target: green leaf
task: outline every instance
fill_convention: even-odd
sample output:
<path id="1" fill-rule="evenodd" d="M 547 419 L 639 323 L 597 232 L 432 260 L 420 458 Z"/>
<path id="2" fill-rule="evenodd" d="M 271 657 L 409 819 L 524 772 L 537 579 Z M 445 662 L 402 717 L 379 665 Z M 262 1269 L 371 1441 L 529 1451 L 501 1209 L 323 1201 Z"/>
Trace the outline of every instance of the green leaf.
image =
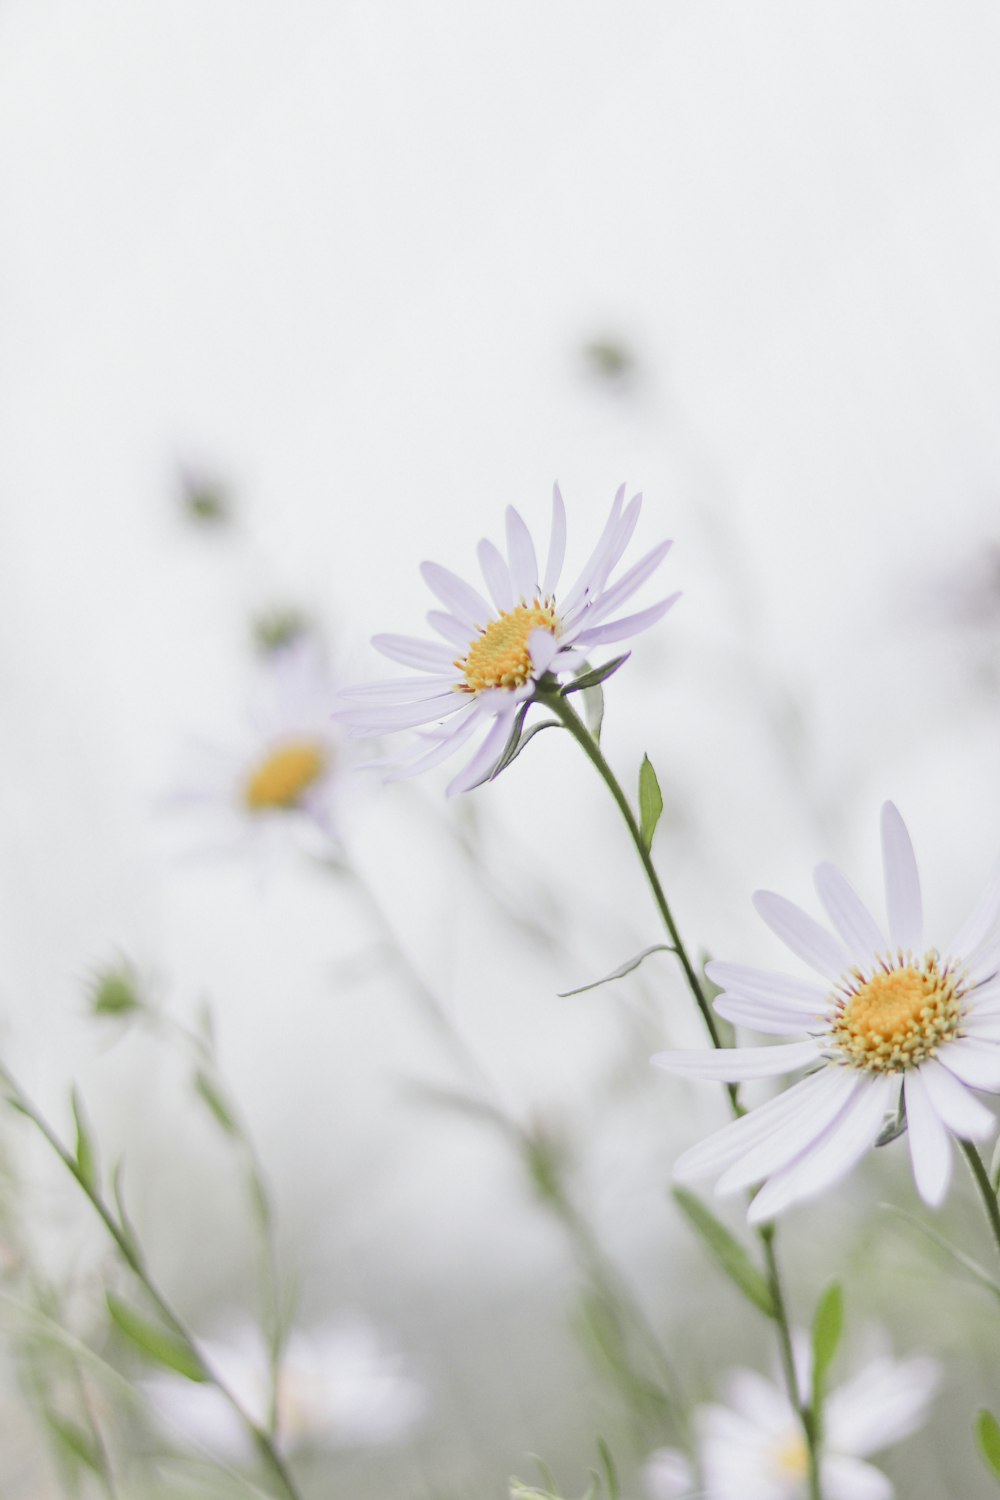
<path id="1" fill-rule="evenodd" d="M 753 1262 L 745 1248 L 696 1196 L 682 1188 L 674 1188 L 673 1198 L 692 1226 L 700 1236 L 722 1270 L 754 1305 L 766 1315 L 773 1318 L 776 1314 L 773 1298 L 765 1277 Z"/>
<path id="2" fill-rule="evenodd" d="M 566 992 L 560 992 L 559 998 L 568 998 L 588 991 L 615 980 L 624 976 L 638 968 L 647 957 L 656 952 L 674 952 L 678 951 L 671 945 L 657 944 L 645 949 L 602 978 Z"/>
<path id="3" fill-rule="evenodd" d="M 156 1363 L 180 1374 L 194 1382 L 204 1382 L 207 1376 L 201 1360 L 191 1345 L 142 1316 L 110 1290 L 106 1295 L 107 1306 L 112 1319 L 120 1331 L 148 1357 Z"/>
<path id="4" fill-rule="evenodd" d="M 620 1490 L 616 1467 L 607 1444 L 602 1438 L 598 1437 L 597 1444 L 601 1459 L 608 1495 L 608 1500 L 620 1500 Z"/>
<path id="5" fill-rule="evenodd" d="M 647 755 L 644 755 L 639 774 L 639 803 L 641 834 L 643 842 L 647 851 L 651 850 L 655 830 L 663 810 L 663 800 L 655 771 Z"/>
<path id="6" fill-rule="evenodd" d="M 100 1477 L 104 1478 L 104 1470 L 101 1452 L 93 1435 L 77 1423 L 50 1411 L 44 1413 L 46 1423 L 65 1452 L 73 1459 L 82 1463 Z"/>
<path id="7" fill-rule="evenodd" d="M 817 1306 L 812 1329 L 812 1406 L 814 1414 L 818 1417 L 822 1409 L 827 1374 L 838 1349 L 843 1329 L 843 1301 L 842 1290 L 839 1283 L 833 1282 L 824 1291 Z"/>
<path id="8" fill-rule="evenodd" d="M 631 653 L 627 652 L 600 666 L 584 672 L 561 688 L 561 696 L 567 696 L 574 692 L 586 690 L 598 686 L 612 676 L 624 663 L 629 657 Z"/>
<path id="9" fill-rule="evenodd" d="M 1000 1480 L 1000 1425 L 988 1410 L 982 1409 L 977 1416 L 975 1429 L 978 1446 L 986 1464 L 996 1479 Z"/>
<path id="10" fill-rule="evenodd" d="M 96 1150 L 78 1091 L 74 1086 L 71 1095 L 71 1101 L 76 1130 L 75 1158 L 81 1181 L 91 1192 L 98 1192 L 99 1183 Z"/>
<path id="11" fill-rule="evenodd" d="M 206 1105 L 221 1128 L 229 1135 L 240 1139 L 241 1133 L 239 1127 L 220 1089 L 202 1068 L 195 1073 L 194 1086 L 196 1091 Z"/>

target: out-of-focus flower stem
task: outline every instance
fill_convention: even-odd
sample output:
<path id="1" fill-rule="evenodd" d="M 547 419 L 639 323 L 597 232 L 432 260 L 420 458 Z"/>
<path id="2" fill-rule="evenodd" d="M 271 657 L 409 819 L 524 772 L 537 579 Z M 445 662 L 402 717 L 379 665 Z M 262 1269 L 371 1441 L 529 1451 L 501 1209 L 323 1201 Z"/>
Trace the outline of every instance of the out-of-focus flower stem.
<path id="1" fill-rule="evenodd" d="M 1000 1206 L 988 1173 L 976 1145 L 972 1141 L 960 1140 L 959 1143 L 968 1163 L 981 1198 L 997 1250 L 1000 1255 Z"/>
<path id="2" fill-rule="evenodd" d="M 145 1263 L 144 1256 L 130 1229 L 119 1221 L 100 1191 L 24 1091 L 12 1073 L 0 1062 L 0 1083 L 10 1104 L 32 1123 L 73 1178 L 96 1212 L 126 1265 L 140 1284 L 166 1326 L 182 1344 L 200 1369 L 205 1380 L 216 1388 L 242 1423 L 287 1500 L 303 1500 L 294 1479 L 270 1434 L 256 1422 L 227 1384 L 205 1359 L 193 1336 L 153 1279 Z"/>
<path id="3" fill-rule="evenodd" d="M 631 804 L 601 750 L 599 743 L 573 708 L 562 691 L 556 687 L 542 687 L 536 694 L 537 701 L 553 713 L 578 743 L 605 783 L 620 810 L 641 863 L 657 907 L 693 998 L 703 1018 L 713 1045 L 721 1049 L 723 1042 L 703 986 L 686 950 Z M 814 1415 L 800 1391 L 793 1358 L 790 1326 L 774 1245 L 775 1230 L 768 1224 L 757 1229 L 767 1269 L 779 1339 L 779 1347 L 790 1399 L 799 1417 L 808 1453 L 810 1500 L 822 1500 L 819 1464 L 819 1435 Z M 732 1112 L 737 1116 L 743 1113 L 736 1084 L 727 1084 Z M 997 1202 L 993 1197 L 993 1211 L 997 1215 Z M 998 1217 L 996 1233 L 1000 1236 L 1000 1221 Z"/>
<path id="4" fill-rule="evenodd" d="M 532 1164 L 537 1162 L 538 1142 L 512 1114 L 486 1070 L 453 1023 L 436 994 L 416 970 L 378 896 L 362 874 L 351 866 L 340 866 L 338 872 L 348 874 L 384 944 L 431 1022 L 442 1036 L 463 1072 L 477 1079 L 482 1116 L 497 1126 L 526 1166 L 540 1196 L 565 1231 L 579 1265 L 596 1295 L 617 1312 L 644 1346 L 663 1383 L 664 1395 L 680 1428 L 686 1428 L 688 1417 L 678 1378 L 656 1334 L 623 1278 L 606 1256 L 594 1232 L 570 1198 L 559 1173 L 544 1173 L 544 1183 Z M 628 1398 L 636 1408 L 650 1395 L 648 1381 L 631 1369 L 617 1368 Z"/>

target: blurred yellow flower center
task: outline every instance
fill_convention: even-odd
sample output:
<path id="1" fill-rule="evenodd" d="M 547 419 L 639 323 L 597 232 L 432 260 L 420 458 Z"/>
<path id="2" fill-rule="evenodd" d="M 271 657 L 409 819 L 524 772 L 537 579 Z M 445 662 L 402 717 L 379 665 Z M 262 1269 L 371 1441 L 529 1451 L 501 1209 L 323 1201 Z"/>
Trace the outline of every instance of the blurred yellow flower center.
<path id="1" fill-rule="evenodd" d="M 543 604 L 536 598 L 531 605 L 519 605 L 490 623 L 470 647 L 466 657 L 454 663 L 464 672 L 465 682 L 459 690 L 475 693 L 491 688 L 512 689 L 523 685 L 530 676 L 532 664 L 528 643 L 531 632 L 542 628 L 554 634 L 556 630 L 556 617 L 553 605 L 547 601 Z"/>
<path id="2" fill-rule="evenodd" d="M 316 741 L 288 741 L 275 750 L 258 765 L 247 779 L 244 789 L 244 803 L 252 812 L 272 809 L 290 809 L 296 806 L 302 796 L 322 775 L 328 763 L 328 752 L 322 744 Z"/>
<path id="3" fill-rule="evenodd" d="M 936 952 L 932 951 L 920 962 L 900 963 L 899 967 L 886 967 L 865 981 L 859 973 L 839 1003 L 839 1013 L 832 1029 L 832 1040 L 844 1060 L 855 1067 L 873 1071 L 897 1072 L 918 1065 L 934 1055 L 941 1044 L 959 1035 L 963 1013 L 961 977 L 946 967 L 942 969 Z"/>
<path id="4" fill-rule="evenodd" d="M 804 1479 L 808 1477 L 809 1467 L 808 1449 L 803 1437 L 798 1434 L 793 1434 L 780 1442 L 772 1452 L 774 1465 L 781 1479 Z"/>

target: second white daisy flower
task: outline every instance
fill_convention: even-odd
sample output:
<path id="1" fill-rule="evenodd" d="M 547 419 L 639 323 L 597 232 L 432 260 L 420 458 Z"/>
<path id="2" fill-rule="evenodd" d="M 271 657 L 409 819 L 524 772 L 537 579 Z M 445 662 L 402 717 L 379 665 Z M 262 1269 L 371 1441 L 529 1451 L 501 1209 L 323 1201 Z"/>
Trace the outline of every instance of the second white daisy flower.
<path id="1" fill-rule="evenodd" d="M 781 895 L 759 891 L 753 899 L 758 913 L 789 949 L 821 976 L 821 983 L 724 962 L 709 963 L 707 973 L 723 989 L 714 1006 L 728 1020 L 766 1034 L 805 1034 L 805 1039 L 776 1046 L 664 1052 L 652 1060 L 669 1072 L 733 1082 L 810 1070 L 798 1083 L 684 1153 L 674 1168 L 678 1179 L 717 1176 L 717 1192 L 736 1192 L 764 1182 L 749 1210 L 750 1223 L 766 1222 L 795 1202 L 817 1194 L 846 1174 L 881 1134 L 887 1119 L 904 1110 L 916 1187 L 926 1202 L 935 1207 L 946 1195 L 952 1168 L 951 1136 L 973 1142 L 994 1133 L 995 1117 L 973 1090 L 1000 1092 L 1000 870 L 994 875 L 966 924 L 941 950 L 925 944 L 919 875 L 909 835 L 894 804 L 882 809 L 882 838 L 888 929 L 887 935 L 840 871 L 828 863 L 816 868 L 815 885 L 834 934 Z"/>

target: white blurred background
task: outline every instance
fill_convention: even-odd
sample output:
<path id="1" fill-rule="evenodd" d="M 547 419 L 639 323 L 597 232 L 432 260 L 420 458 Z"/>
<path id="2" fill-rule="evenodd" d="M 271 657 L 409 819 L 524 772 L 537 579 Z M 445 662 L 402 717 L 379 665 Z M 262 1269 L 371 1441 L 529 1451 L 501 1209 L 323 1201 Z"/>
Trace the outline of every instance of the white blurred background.
<path id="1" fill-rule="evenodd" d="M 621 479 L 647 496 L 636 546 L 676 538 L 664 575 L 685 598 L 609 685 L 604 747 L 629 787 L 647 750 L 665 789 L 658 861 L 691 947 L 760 962 L 774 955 L 748 901 L 760 884 L 808 902 L 811 865 L 834 856 L 877 898 L 877 807 L 892 795 L 909 821 L 926 876 L 926 909 L 944 939 L 1000 848 L 996 766 L 1000 713 L 1000 194 L 1000 14 L 988 3 L 683 3 L 506 5 L 5 0 L 0 10 L 0 818 L 0 1000 L 6 1056 L 63 1125 L 75 1076 L 110 1153 L 127 1143 L 134 1212 L 165 1282 L 206 1333 L 252 1299 L 244 1205 L 170 1049 L 83 1020 L 87 975 L 125 954 L 179 1017 L 211 1001 L 225 1072 L 266 1160 L 306 1322 L 350 1309 L 386 1328 L 428 1387 L 427 1417 L 402 1447 L 341 1455 L 316 1470 L 316 1495 L 499 1497 L 536 1450 L 581 1489 L 598 1431 L 610 1437 L 635 1495 L 642 1445 L 573 1332 L 580 1281 L 563 1236 L 490 1130 L 418 1098 L 410 1084 L 468 1085 L 398 974 L 371 953 L 376 935 L 350 886 L 291 860 L 264 882 L 251 864 L 199 854 L 196 819 L 179 826 L 165 803 L 192 738 L 225 740 L 242 715 L 253 675 L 252 618 L 275 606 L 302 609 L 319 622 L 343 677 L 376 675 L 370 633 L 421 631 L 423 557 L 471 576 L 478 537 L 500 535 L 507 502 L 544 536 L 553 479 L 570 508 L 570 566 L 583 560 Z M 599 782 L 559 736 L 542 736 L 500 782 L 447 805 L 440 776 L 358 797 L 344 835 L 414 965 L 517 1115 L 570 1138 L 573 1190 L 667 1342 L 683 1351 L 700 1397 L 735 1356 L 768 1364 L 767 1330 L 743 1324 L 667 1203 L 668 1170 L 684 1139 L 723 1116 L 715 1093 L 649 1077 L 649 1051 L 699 1037 L 681 986 L 662 956 L 619 985 L 557 1000 L 658 938 L 655 917 Z M 930 1263 L 894 1229 L 863 1224 L 865 1204 L 913 1197 L 901 1174 L 873 1161 L 851 1201 L 801 1210 L 790 1222 L 788 1258 L 803 1320 L 825 1275 L 849 1259 L 851 1317 L 888 1321 L 900 1352 L 968 1346 L 969 1293 L 934 1291 Z M 965 1440 L 917 1446 L 895 1462 L 900 1492 L 919 1497 L 963 1490 Z M 184 473 L 205 477 L 230 497 L 230 522 L 196 526 L 181 505 Z M 25 1495 L 52 1481 L 23 1427 Z M 965 1434 L 971 1407 L 956 1380 L 941 1400 Z M 86 1260 L 83 1217 L 61 1246 Z M 470 879 L 469 838 L 489 877 Z"/>

